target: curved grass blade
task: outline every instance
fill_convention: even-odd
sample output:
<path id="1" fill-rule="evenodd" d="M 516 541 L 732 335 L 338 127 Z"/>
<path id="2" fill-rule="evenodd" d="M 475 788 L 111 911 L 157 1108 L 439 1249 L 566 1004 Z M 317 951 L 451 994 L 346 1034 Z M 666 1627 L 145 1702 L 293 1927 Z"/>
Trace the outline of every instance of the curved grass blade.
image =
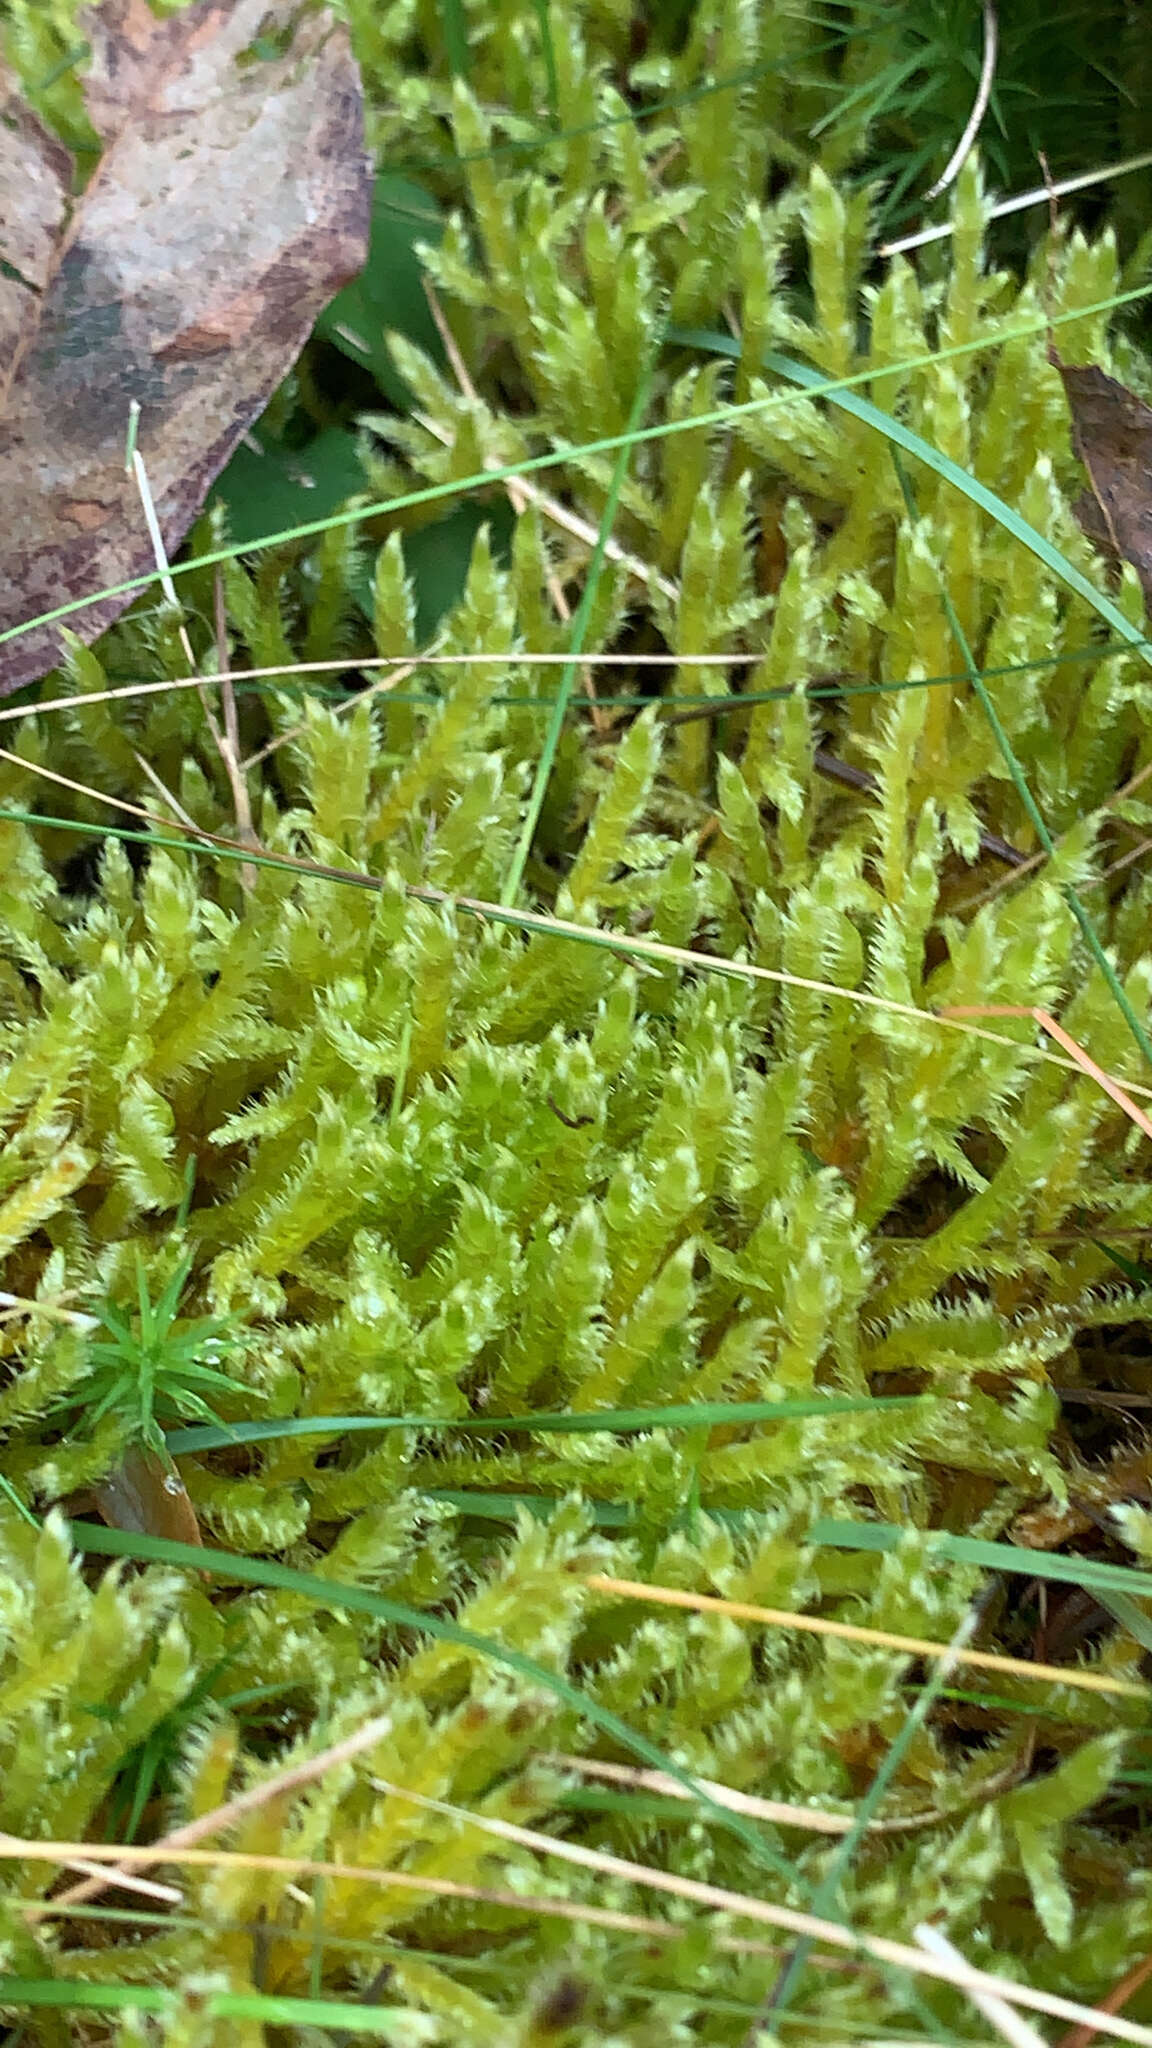
<path id="1" fill-rule="evenodd" d="M 550 13 L 550 0 L 532 0 L 540 31 L 541 49 L 545 70 L 549 111 L 553 129 L 558 128 L 560 119 L 560 97 L 558 72 Z"/>
<path id="2" fill-rule="evenodd" d="M 942 570 L 937 562 L 935 570 L 942 603 L 949 627 L 965 663 L 968 677 L 1027 814 L 1047 855 L 1053 859 L 1057 849 L 1029 786 L 1024 771 L 990 695 L 952 600 Z M 1080 898 L 1070 882 L 1061 884 L 1062 894 L 1077 923 L 1083 939 L 1144 1058 L 1152 1065 L 1152 1045 Z M 910 518 L 918 519 L 918 509 L 907 470 L 895 446 L 891 453 Z"/>
<path id="3" fill-rule="evenodd" d="M 370 1615 L 379 1621 L 448 1643 L 500 1665 L 533 1685 L 553 1693 L 565 1706 L 651 1766 L 666 1772 L 706 1809 L 711 1819 L 735 1834 L 758 1865 L 791 1884 L 798 1882 L 796 1868 L 774 1850 L 761 1831 L 716 1802 L 699 1782 L 638 1730 L 559 1674 L 527 1656 L 448 1619 L 387 1598 L 366 1587 L 342 1584 L 266 1560 L 78 1522 L 68 1524 L 73 1543 L 84 1553 L 157 1562 L 222 1576 L 231 1582 L 295 1593 L 326 1607 Z"/>
<path id="4" fill-rule="evenodd" d="M 1152 651 L 1146 635 L 1057 548 L 1009 504 L 927 440 L 848 386 L 871 380 L 878 372 L 874 369 L 845 380 L 830 380 L 811 366 L 770 350 L 763 357 L 764 367 L 816 397 L 823 398 L 883 435 L 888 441 L 918 459 L 984 511 L 1102 617 L 1123 642 L 1152 667 Z M 669 329 L 668 341 L 738 358 L 740 346 L 729 337 L 710 330 Z M 1021 329 L 984 339 L 982 346 L 991 348 L 1020 336 Z M 942 361 L 953 351 L 940 351 L 925 360 Z"/>

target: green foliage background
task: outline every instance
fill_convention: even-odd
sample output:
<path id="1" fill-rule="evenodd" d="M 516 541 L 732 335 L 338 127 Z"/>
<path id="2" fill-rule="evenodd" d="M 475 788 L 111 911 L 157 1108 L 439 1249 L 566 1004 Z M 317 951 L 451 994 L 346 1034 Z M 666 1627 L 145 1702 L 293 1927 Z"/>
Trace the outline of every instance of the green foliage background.
<path id="1" fill-rule="evenodd" d="M 48 1865 L 5 1863 L 4 1967 L 62 1985 L 173 1987 L 173 2012 L 99 2022 L 122 2038 L 211 2043 L 262 2023 L 212 2017 L 205 1989 L 390 2003 L 378 2031 L 403 2043 L 745 2041 L 781 1964 L 730 1940 L 747 1932 L 401 1802 L 384 1783 L 897 1936 L 934 1917 L 972 1960 L 1091 2002 L 1152 1940 L 1143 1702 L 1010 1678 L 911 1714 L 923 1673 L 892 1652 L 640 1607 L 586 1586 L 604 1571 L 945 1640 L 963 1624 L 983 1576 L 940 1557 L 933 1532 L 1003 1538 L 1026 1510 L 1122 1563 L 1152 1552 L 1143 1439 L 1062 1405 L 1057 1388 L 1141 1391 L 1148 1353 L 1146 1140 L 1094 1083 L 1045 1058 L 1029 1018 L 975 1037 L 912 1014 L 962 1004 L 1039 1004 L 1132 1085 L 1151 1078 L 1068 896 L 1085 905 L 1136 1018 L 1150 1006 L 1149 887 L 1139 864 L 1110 868 L 1150 827 L 1145 790 L 1110 801 L 1152 754 L 1148 655 L 1105 633 L 1097 608 L 935 471 L 915 466 L 912 510 L 881 432 L 764 370 L 768 350 L 843 378 L 1002 498 L 1140 632 L 1139 587 L 1095 557 L 1070 509 L 1081 481 L 1043 315 L 1067 356 L 1152 385 L 1107 302 L 1143 278 L 1143 246 L 1105 227 L 997 269 L 976 167 L 959 181 L 951 242 L 910 261 L 873 257 L 913 11 L 705 0 L 645 19 L 620 0 L 347 0 L 381 170 L 370 268 L 336 305 L 198 528 L 179 588 L 198 661 L 214 667 L 212 551 L 345 506 L 444 487 L 441 497 L 225 561 L 232 664 L 281 672 L 238 693 L 252 799 L 261 846 L 371 878 L 375 886 L 116 839 L 105 804 L 43 783 L 41 768 L 160 809 L 144 760 L 195 825 L 234 838 L 235 800 L 194 691 L 93 705 L 91 690 L 184 672 L 174 617 L 151 598 L 41 689 L 0 762 L 0 1243 L 10 1295 L 41 1305 L 1 1326 L 0 1827 L 17 1836 L 149 1838 L 387 1714 L 372 1754 L 233 1826 L 225 1843 L 667 1916 L 669 1939 L 464 1900 L 230 1869 L 186 1871 L 175 1915 L 29 1923 L 15 1904 L 48 1889 Z M 343 1607 L 289 1587 L 81 1561 L 63 1518 L 123 1457 L 133 1423 L 76 1313 L 140 1328 L 137 1264 L 183 1360 L 227 1361 L 220 1420 L 269 1426 L 250 1442 L 209 1426 L 169 1438 L 209 1543 L 378 1597 Z M 647 1795 L 588 1791 L 557 1756 L 630 1757 L 604 1718 L 617 1715 L 683 1773 L 848 1816 L 889 1759 L 882 1831 L 848 1845 Z M 953 2040 L 970 2025 L 958 1999 L 865 1969 L 806 1968 L 772 2026 L 790 2041 L 917 2025 Z M 84 143 L 71 9 L 7 0 L 9 53 L 60 133 Z M 700 1425 L 484 1437 L 470 1422 L 696 1404 Z M 1015 1581 L 985 1608 L 983 1642 L 1076 1660 Z M 557 585 L 592 648 L 631 657 L 595 680 L 624 707 L 593 722 L 579 674 L 513 657 L 576 648 Z M 454 895 L 535 908 L 618 937 L 605 947 L 467 916 Z M 898 1523 L 904 1540 L 882 1557 L 814 1541 L 820 1518 Z M 554 452 L 526 509 L 455 483 Z M 1046 864 L 1005 875 L 980 834 L 1036 849 L 1022 777 L 1057 844 Z M 412 657 L 396 689 L 347 708 L 358 659 Z M 1136 1678 L 1141 1642 L 1098 1615 L 1094 1664 Z M 493 1652 L 397 1626 L 388 1602 L 452 1618 Z M 919 37 L 968 60 L 972 21 L 924 8 Z M 420 1427 L 275 1435 L 305 1417 L 423 1419 Z M 956 136 L 947 70 L 937 61 L 933 175 Z M 463 391 L 425 307 L 431 279 L 475 388 Z M 863 794 L 817 774 L 826 744 L 875 779 Z M 70 2023 L 12 1997 L 27 2036 L 58 2043 Z M 968 646 L 989 684 L 1010 760 L 964 673 Z M 717 1403 L 782 1402 L 772 1423 L 725 1422 Z M 704 955 L 687 971 L 626 943 L 648 939 Z M 544 741 L 561 686 L 575 691 L 553 753 Z M 342 675 L 293 680 L 297 660 L 345 664 Z"/>

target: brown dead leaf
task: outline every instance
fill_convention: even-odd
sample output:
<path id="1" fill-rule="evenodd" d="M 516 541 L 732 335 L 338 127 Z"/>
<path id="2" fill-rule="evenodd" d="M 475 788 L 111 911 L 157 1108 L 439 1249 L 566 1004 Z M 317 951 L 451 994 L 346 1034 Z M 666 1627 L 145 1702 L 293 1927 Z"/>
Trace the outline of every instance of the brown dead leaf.
<path id="1" fill-rule="evenodd" d="M 166 548 L 175 551 L 240 438 L 285 375 L 324 304 L 365 261 L 370 211 L 370 168 L 363 149 L 361 89 L 346 31 L 327 14 L 288 0 L 200 0 L 162 22 L 142 0 L 106 0 L 86 18 L 92 54 L 86 89 L 87 111 L 105 147 L 84 195 L 72 200 L 72 163 L 0 76 L 0 542 L 0 635 L 59 604 L 145 572 L 154 565 L 134 480 L 124 470 L 130 402 L 142 406 L 138 436 Z M 60 631 L 50 626 L 0 642 L 0 695 L 43 673 L 60 659 Z M 100 600 L 67 622 L 87 640 L 106 628 L 130 600 L 124 595 Z"/>
<path id="2" fill-rule="evenodd" d="M 1048 355 L 1063 381 L 1071 415 L 1075 448 L 1089 475 L 1091 487 L 1073 508 L 1082 528 L 1101 550 L 1130 563 L 1137 572 L 1148 608 L 1152 612 L 1152 409 L 1127 387 L 1094 366 L 1068 366 L 1051 346 Z"/>
<path id="3" fill-rule="evenodd" d="M 115 1468 L 93 1487 L 93 1498 L 102 1518 L 108 1526 L 136 1533 L 156 1535 L 202 1547 L 203 1542 L 194 1508 L 172 1459 L 145 1444 L 128 1445 Z"/>

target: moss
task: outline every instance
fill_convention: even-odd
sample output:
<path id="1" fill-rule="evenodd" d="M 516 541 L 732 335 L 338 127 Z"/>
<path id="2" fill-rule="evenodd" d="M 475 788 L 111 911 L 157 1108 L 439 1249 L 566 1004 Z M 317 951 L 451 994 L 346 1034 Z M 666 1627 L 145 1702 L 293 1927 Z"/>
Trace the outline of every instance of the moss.
<path id="1" fill-rule="evenodd" d="M 90 705 L 92 689 L 181 673 L 171 622 L 142 606 L 46 685 L 0 765 L 0 1225 L 6 1290 L 33 1308 L 4 1322 L 0 1826 L 14 1834 L 157 1833 L 387 1717 L 373 1751 L 234 1825 L 226 1844 L 645 1912 L 652 1900 L 395 1798 L 389 1783 L 716 1883 L 764 1890 L 749 1842 L 684 1807 L 600 1801 L 550 1757 L 619 1752 L 561 1689 L 571 1682 L 691 1772 L 761 1796 L 850 1813 L 898 1737 L 906 1745 L 883 1813 L 909 1827 L 863 1838 L 839 1876 L 841 1906 L 862 1929 L 899 1935 L 931 1916 L 975 1959 L 1091 2002 L 1148 1944 L 1149 1855 L 1143 1811 L 1108 1788 L 1139 1759 L 1140 1703 L 1005 1677 L 995 1705 L 953 1700 L 908 1730 L 917 1667 L 887 1650 L 645 1609 L 586 1584 L 604 1572 L 948 1639 L 967 1615 L 979 1575 L 938 1563 L 934 1530 L 1001 1536 L 1026 1503 L 1059 1527 L 1073 1470 L 1109 1501 L 1109 1441 L 1070 1432 L 1056 1386 L 1139 1381 L 1151 1296 L 1104 1248 L 1152 1225 L 1142 1137 L 1090 1079 L 1038 1058 L 1027 1019 L 983 1038 L 943 1027 L 933 1009 L 980 1003 L 1043 1004 L 1111 1071 L 1142 1084 L 1141 1059 L 1065 895 L 1080 890 L 1134 1010 L 1149 1009 L 1148 890 L 1137 866 L 1098 886 L 1149 810 L 1140 791 L 1102 808 L 1150 753 L 1152 701 L 1140 650 L 1102 643 L 1094 608 L 969 499 L 924 470 L 910 512 L 881 435 L 764 370 L 768 348 L 869 383 L 870 396 L 1016 508 L 1102 593 L 1113 586 L 1073 520 L 1078 470 L 1030 279 L 986 267 L 979 174 L 965 172 L 946 262 L 873 264 L 867 194 L 832 180 L 805 139 L 814 19 L 721 0 L 632 53 L 624 8 L 507 2 L 469 9 L 469 76 L 449 79 L 442 10 L 350 5 L 382 149 L 425 160 L 450 221 L 425 260 L 477 386 L 472 395 L 404 336 L 391 344 L 412 408 L 373 414 L 364 456 L 383 496 L 558 450 L 504 548 L 483 528 L 434 652 L 487 659 L 441 666 L 414 640 L 418 598 L 387 515 L 224 567 L 233 666 L 343 661 L 338 683 L 237 685 L 254 829 L 279 868 L 115 840 L 96 798 L 51 795 L 78 832 L 12 815 L 45 809 L 41 766 L 155 808 L 141 756 L 196 825 L 235 838 L 235 797 L 193 691 Z M 185 1913 L 152 1930 L 7 1919 L 8 1969 L 100 1984 L 200 1985 L 349 1999 L 390 1966 L 389 1996 L 444 2042 L 742 2040 L 778 1966 L 669 1906 L 670 1939 L 478 1901 L 226 1867 L 184 1873 Z M 84 1316 L 134 1316 L 138 1260 L 150 1301 L 190 1262 L 172 1342 L 211 1328 L 222 1421 L 423 1416 L 427 1425 L 185 1449 L 179 1467 L 210 1543 L 443 1616 L 542 1668 L 544 1678 L 292 1588 L 77 1564 L 60 1510 L 116 1463 L 128 1422 L 106 1411 Z M 613 452 L 579 447 L 618 434 L 654 359 L 646 429 L 714 422 L 635 443 L 585 644 L 669 664 L 593 667 L 597 690 L 652 702 L 567 719 L 518 901 L 617 936 L 612 950 L 480 918 L 413 889 L 499 900 L 515 865 L 557 669 L 516 659 L 569 646 L 554 590 L 578 601 L 612 482 Z M 638 1432 L 479 1434 L 485 1415 L 899 1393 L 920 1403 Z M 905 1993 L 876 1974 L 804 1973 L 797 2025 L 899 2026 Z M 1053 861 L 1006 876 L 986 835 L 1031 853 L 1034 829 L 965 674 L 953 618 L 975 650 L 1014 755 L 1059 842 Z M 1052 312 L 1095 308 L 1120 282 L 1108 233 L 1056 252 Z M 760 1827 L 778 1901 L 808 1905 L 831 1873 L 828 1839 Z M 819 1547 L 809 1533 L 820 1516 L 899 1521 L 906 1540 L 883 1558 Z M 214 666 L 212 569 L 182 577 L 192 644 Z M 1076 350 L 1148 377 L 1101 313 L 1084 311 Z M 350 676 L 371 656 L 412 658 L 413 674 L 353 708 Z M 1026 1652 L 1034 1617 L 1006 1596 L 984 1640 Z M 546 17 L 561 139 L 540 140 Z M 1136 1646 L 1112 1635 L 1094 1661 L 1131 1677 Z M 47 1866 L 4 1866 L 13 1893 L 43 1892 Z M 828 748 L 861 772 L 853 789 L 818 772 Z M 197 560 L 228 538 L 218 511 L 193 537 Z M 692 966 L 643 954 L 644 938 L 696 951 Z M 170 2036 L 216 2038 L 193 2004 Z M 1129 1509 L 1110 1554 L 1147 1544 Z M 647 122 L 619 118 L 642 95 L 669 102 Z M 1114 602 L 1140 620 L 1127 575 Z"/>

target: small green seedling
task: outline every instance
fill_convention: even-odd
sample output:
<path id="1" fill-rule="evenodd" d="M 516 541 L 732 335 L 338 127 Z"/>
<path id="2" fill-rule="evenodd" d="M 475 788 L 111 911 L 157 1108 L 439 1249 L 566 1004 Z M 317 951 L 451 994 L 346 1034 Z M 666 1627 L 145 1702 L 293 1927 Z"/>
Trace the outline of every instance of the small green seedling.
<path id="1" fill-rule="evenodd" d="M 137 1312 L 133 1324 L 120 1309 L 107 1302 L 99 1310 L 100 1327 L 108 1334 L 89 1345 L 88 1371 L 82 1384 L 85 1422 L 92 1428 L 110 1414 L 126 1422 L 130 1441 L 164 1452 L 162 1421 L 194 1418 L 214 1424 L 220 1420 L 202 1396 L 201 1389 L 233 1390 L 233 1381 L 216 1365 L 227 1353 L 231 1336 L 228 1322 L 216 1317 L 197 1318 L 179 1325 L 178 1307 L 191 1272 L 191 1256 L 182 1257 L 155 1303 L 151 1298 L 143 1258 L 137 1250 Z"/>
<path id="2" fill-rule="evenodd" d="M 152 1300 L 142 1254 L 136 1249 L 137 1313 L 132 1320 L 119 1308 L 105 1302 L 98 1312 L 98 1328 L 106 1332 L 89 1345 L 86 1375 L 62 1404 L 79 1411 L 80 1425 L 90 1431 L 110 1416 L 119 1423 L 123 1441 L 117 1462 L 94 1487 L 95 1503 L 102 1517 L 114 1527 L 145 1532 L 196 1545 L 202 1541 L 195 1511 L 166 1443 L 162 1423 L 195 1418 L 226 1429 L 200 1390 L 232 1390 L 233 1380 L 217 1364 L 236 1343 L 229 1323 L 213 1316 L 179 1322 L 178 1308 L 191 1272 L 191 1256 L 181 1258 L 156 1302 Z"/>
<path id="3" fill-rule="evenodd" d="M 234 1381 L 217 1367 L 237 1341 L 230 1321 L 216 1317 L 201 1317 L 180 1323 L 177 1312 L 192 1270 L 192 1254 L 182 1255 L 156 1302 L 152 1300 L 143 1255 L 136 1247 L 136 1325 L 119 1307 L 106 1300 L 95 1309 L 96 1328 L 104 1333 L 89 1344 L 85 1377 L 59 1405 L 82 1409 L 82 1422 L 89 1432 L 110 1415 L 122 1423 L 128 1447 L 149 1449 L 172 1471 L 161 1423 L 193 1418 L 222 1427 L 220 1419 L 203 1397 L 201 1389 L 233 1390 Z M 186 1167 L 184 1192 L 175 1221 L 181 1231 L 190 1212 L 196 1165 L 191 1158 Z"/>

